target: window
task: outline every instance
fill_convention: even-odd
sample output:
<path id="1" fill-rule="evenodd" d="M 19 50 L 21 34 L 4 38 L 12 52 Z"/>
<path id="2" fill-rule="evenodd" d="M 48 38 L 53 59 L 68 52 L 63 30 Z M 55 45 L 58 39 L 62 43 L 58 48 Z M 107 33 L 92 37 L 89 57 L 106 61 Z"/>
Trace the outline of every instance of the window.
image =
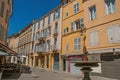
<path id="1" fill-rule="evenodd" d="M 69 46 L 67 44 L 66 48 L 66 52 L 70 51 L 69 50 Z"/>
<path id="2" fill-rule="evenodd" d="M 34 42 L 35 38 L 35 33 L 33 33 L 33 39 L 32 39 Z"/>
<path id="3" fill-rule="evenodd" d="M 8 4 L 10 5 L 10 0 L 8 0 Z"/>
<path id="4" fill-rule="evenodd" d="M 58 48 L 57 47 L 57 38 L 54 38 L 54 49 Z"/>
<path id="5" fill-rule="evenodd" d="M 66 5 L 68 2 L 68 0 L 65 0 L 63 3 L 63 5 Z"/>
<path id="6" fill-rule="evenodd" d="M 90 20 L 92 20 L 96 19 L 96 6 L 93 6 L 89 8 L 90 18 Z"/>
<path id="7" fill-rule="evenodd" d="M 68 12 L 66 12 L 66 17 L 68 17 Z"/>
<path id="8" fill-rule="evenodd" d="M 57 33 L 58 31 L 58 23 L 56 22 L 55 24 L 54 33 Z"/>
<path id="9" fill-rule="evenodd" d="M 118 25 L 114 25 L 110 27 L 108 27 L 108 37 L 109 43 L 120 43 L 120 25 L 116 24 Z"/>
<path id="10" fill-rule="evenodd" d="M 44 28 L 45 24 L 45 19 L 43 19 L 43 25 L 42 25 Z"/>
<path id="11" fill-rule="evenodd" d="M 6 24 L 8 22 L 9 12 L 7 9 L 6 14 L 6 19 L 5 17 Z"/>
<path id="12" fill-rule="evenodd" d="M 74 4 L 74 13 L 80 12 L 79 11 L 79 3 L 75 3 L 77 4 Z"/>
<path id="13" fill-rule="evenodd" d="M 71 22 L 71 32 L 74 31 L 74 22 Z"/>
<path id="14" fill-rule="evenodd" d="M 34 48 L 34 43 L 32 43 L 32 52 Z"/>
<path id="15" fill-rule="evenodd" d="M 49 14 L 48 17 L 48 24 L 50 24 L 51 18 L 51 14 Z"/>
<path id="16" fill-rule="evenodd" d="M 0 26 L 0 40 L 6 42 L 6 32 L 5 28 L 1 25 Z"/>
<path id="17" fill-rule="evenodd" d="M 91 32 L 90 33 L 90 42 L 91 46 L 97 46 L 98 44 L 98 31 L 96 30 Z"/>
<path id="18" fill-rule="evenodd" d="M 64 34 L 67 34 L 69 30 L 67 29 L 69 28 L 65 28 L 64 30 Z"/>
<path id="19" fill-rule="evenodd" d="M 49 26 L 48 29 L 48 36 L 52 35 L 51 34 L 51 26 Z"/>
<path id="20" fill-rule="evenodd" d="M 0 16 L 3 17 L 4 13 L 5 3 L 2 1 L 1 7 Z"/>
<path id="21" fill-rule="evenodd" d="M 36 23 L 34 23 L 34 32 L 36 29 Z"/>
<path id="22" fill-rule="evenodd" d="M 40 29 L 40 22 L 38 22 L 38 29 Z"/>
<path id="23" fill-rule="evenodd" d="M 76 27 L 76 31 L 77 30 L 83 27 L 84 25 L 84 21 L 82 17 L 81 19 L 80 19 L 75 22 Z"/>
<path id="24" fill-rule="evenodd" d="M 48 51 L 50 51 L 50 40 L 48 40 L 47 43 L 48 47 L 47 45 L 48 48 Z"/>
<path id="25" fill-rule="evenodd" d="M 106 11 L 107 15 L 115 12 L 116 11 L 116 7 L 115 0 L 105 0 Z"/>
<path id="26" fill-rule="evenodd" d="M 60 8 L 58 8 L 54 13 L 54 20 L 61 18 L 60 17 Z"/>
<path id="27" fill-rule="evenodd" d="M 80 50 L 81 45 L 80 42 L 81 44 L 81 39 L 80 38 L 76 38 L 75 40 L 74 38 L 74 50 L 77 50 L 75 51 Z"/>

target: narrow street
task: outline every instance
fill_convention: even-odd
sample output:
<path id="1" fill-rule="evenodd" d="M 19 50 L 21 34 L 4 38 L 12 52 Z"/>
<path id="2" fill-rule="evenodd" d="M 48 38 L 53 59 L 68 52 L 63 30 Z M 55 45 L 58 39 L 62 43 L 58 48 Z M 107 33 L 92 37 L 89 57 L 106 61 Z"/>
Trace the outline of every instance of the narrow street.
<path id="1" fill-rule="evenodd" d="M 55 71 L 46 70 L 35 68 L 31 68 L 30 72 L 31 71 L 32 72 L 26 73 L 21 73 L 23 74 L 19 73 L 7 72 L 8 73 L 4 74 L 2 80 L 82 80 L 82 76 L 80 75 L 75 75 L 63 72 Z M 94 76 L 90 77 L 93 79 L 91 80 L 116 80 L 118 79 L 114 79 L 99 77 L 96 76 L 92 77 Z"/>

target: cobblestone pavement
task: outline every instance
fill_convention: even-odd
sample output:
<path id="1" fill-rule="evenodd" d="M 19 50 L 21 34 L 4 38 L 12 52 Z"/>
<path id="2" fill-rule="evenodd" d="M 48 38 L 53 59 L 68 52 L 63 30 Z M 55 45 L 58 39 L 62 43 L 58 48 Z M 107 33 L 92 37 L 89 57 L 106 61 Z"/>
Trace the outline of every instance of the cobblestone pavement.
<path id="1" fill-rule="evenodd" d="M 82 80 L 82 76 L 80 75 L 75 75 L 63 72 L 55 71 L 46 70 L 42 69 L 35 68 L 31 68 L 31 73 L 24 73 L 17 75 L 19 74 L 15 74 L 11 76 L 8 76 L 8 79 L 7 77 L 1 80 Z M 93 78 L 90 80 L 116 80 L 118 79 L 113 79 L 100 77 L 96 76 L 92 76 L 91 78 Z M 16 76 L 18 76 L 18 78 L 13 78 Z"/>

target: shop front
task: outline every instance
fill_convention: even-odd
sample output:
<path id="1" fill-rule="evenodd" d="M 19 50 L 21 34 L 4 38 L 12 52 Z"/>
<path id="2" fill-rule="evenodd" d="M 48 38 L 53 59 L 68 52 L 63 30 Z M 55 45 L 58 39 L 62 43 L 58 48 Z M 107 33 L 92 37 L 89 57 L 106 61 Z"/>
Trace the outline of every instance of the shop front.
<path id="1" fill-rule="evenodd" d="M 62 62 L 63 66 L 62 64 L 62 70 L 68 72 L 72 73 L 73 74 L 82 74 L 81 70 L 80 72 L 81 67 L 77 67 L 76 68 L 75 63 L 72 62 L 77 61 L 82 61 L 83 60 L 83 56 L 78 54 L 76 55 L 66 55 L 63 57 L 62 55 Z"/>

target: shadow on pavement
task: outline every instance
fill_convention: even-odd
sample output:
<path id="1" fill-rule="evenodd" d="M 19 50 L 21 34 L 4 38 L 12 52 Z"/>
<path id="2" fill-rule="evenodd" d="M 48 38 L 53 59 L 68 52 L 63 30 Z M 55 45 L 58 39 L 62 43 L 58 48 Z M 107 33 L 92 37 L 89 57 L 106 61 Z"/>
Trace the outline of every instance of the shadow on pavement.
<path id="1" fill-rule="evenodd" d="M 15 79 L 19 79 L 19 77 L 20 77 L 22 73 L 31 74 L 30 67 L 23 65 L 20 66 L 20 71 L 10 71 L 8 70 L 3 72 L 2 79 L 12 79 L 10 80 Z"/>

